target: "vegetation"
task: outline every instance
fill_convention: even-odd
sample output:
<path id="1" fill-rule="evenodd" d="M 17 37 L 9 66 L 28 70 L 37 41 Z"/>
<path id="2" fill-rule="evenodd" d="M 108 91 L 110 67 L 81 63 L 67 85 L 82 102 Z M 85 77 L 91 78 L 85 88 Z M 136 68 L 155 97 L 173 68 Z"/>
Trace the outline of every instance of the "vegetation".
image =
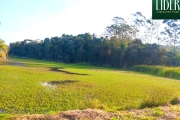
<path id="1" fill-rule="evenodd" d="M 5 46 L 5 41 L 0 39 L 0 58 L 4 58 L 2 59 L 6 60 L 6 55 L 8 51 L 8 49 L 6 45 Z"/>
<path id="2" fill-rule="evenodd" d="M 0 112 L 3 114 L 11 114 L 46 113 L 50 113 L 64 110 L 81 109 L 92 108 L 97 109 L 101 109 L 109 111 L 118 111 L 123 109 L 134 108 L 140 108 L 157 106 L 166 104 L 174 98 L 179 96 L 180 85 L 178 81 L 175 80 L 147 75 L 138 74 L 130 71 L 123 71 L 116 69 L 75 64 L 67 64 L 55 62 L 50 62 L 35 60 L 26 60 L 14 59 L 14 62 L 9 65 L 1 65 L 0 70 L 0 77 L 1 75 L 0 84 L 0 101 L 2 101 L 0 104 Z M 24 62 L 22 64 L 16 64 L 16 60 Z M 13 65 L 21 65 L 19 66 L 11 66 Z M 59 69 L 51 69 L 55 67 Z"/>
<path id="3" fill-rule="evenodd" d="M 154 66 L 140 65 L 136 65 L 132 67 L 132 70 L 142 72 L 148 73 L 160 76 L 167 77 L 171 78 L 180 79 L 180 67 L 172 67 L 158 66 Z"/>
<path id="4" fill-rule="evenodd" d="M 78 36 L 75 40 L 73 36 L 68 39 L 65 39 L 57 38 L 57 41 L 53 41 L 46 43 L 47 42 L 38 43 L 30 42 L 32 43 L 23 44 L 19 43 L 11 44 L 10 47 L 11 48 L 9 52 L 10 55 L 19 56 L 25 58 L 47 59 L 52 60 L 61 61 L 67 63 L 86 63 L 94 65 L 102 66 L 121 67 L 129 68 L 133 66 L 134 65 L 143 63 L 146 64 L 164 64 L 171 65 L 173 64 L 176 59 L 164 59 L 165 57 L 168 58 L 172 57 L 172 54 L 171 54 L 164 49 L 155 44 L 152 45 L 148 44 L 143 44 L 140 40 L 136 40 L 129 43 L 127 43 L 127 41 L 114 38 L 111 38 L 111 40 L 105 41 L 101 41 L 100 39 L 92 40 L 84 39 Z M 49 50 L 48 54 L 45 53 L 47 53 L 45 45 L 48 44 L 49 46 L 48 50 Z M 54 49 L 54 44 L 57 48 L 58 49 Z M 83 35 L 88 37 L 88 34 Z"/>

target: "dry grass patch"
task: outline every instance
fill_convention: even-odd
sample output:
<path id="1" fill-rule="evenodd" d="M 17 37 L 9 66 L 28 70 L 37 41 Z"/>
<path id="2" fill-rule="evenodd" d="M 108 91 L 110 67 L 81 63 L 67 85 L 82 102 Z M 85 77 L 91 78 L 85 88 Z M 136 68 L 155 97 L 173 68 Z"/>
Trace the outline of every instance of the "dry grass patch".
<path id="1" fill-rule="evenodd" d="M 35 115 L 20 115 L 9 118 L 8 120 L 179 120 L 180 118 L 180 111 L 175 109 L 172 112 L 172 108 L 178 107 L 180 106 L 162 106 L 164 107 L 159 107 L 142 109 L 138 110 L 134 109 L 120 111 L 115 113 L 107 112 L 101 110 L 93 109 L 79 110 L 75 110 L 63 111 L 57 114 L 45 115 L 41 114 Z"/>

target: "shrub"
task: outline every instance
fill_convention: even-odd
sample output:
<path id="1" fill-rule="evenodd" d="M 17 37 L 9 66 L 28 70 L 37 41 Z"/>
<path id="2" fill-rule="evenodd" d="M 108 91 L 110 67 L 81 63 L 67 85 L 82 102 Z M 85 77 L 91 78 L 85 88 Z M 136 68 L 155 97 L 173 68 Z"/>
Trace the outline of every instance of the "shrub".
<path id="1" fill-rule="evenodd" d="M 156 66 L 141 65 L 136 65 L 132 67 L 133 72 L 134 71 L 147 73 L 156 75 L 164 77 L 174 78 L 176 79 L 180 79 L 180 67 L 170 67 Z"/>
<path id="2" fill-rule="evenodd" d="M 156 109 L 153 114 L 153 116 L 158 116 L 156 117 L 161 116 L 164 114 L 161 110 L 160 110 Z"/>
<path id="3" fill-rule="evenodd" d="M 175 105 L 180 104 L 180 97 L 176 97 L 169 102 L 173 105 Z"/>
<path id="4" fill-rule="evenodd" d="M 169 97 L 167 96 L 170 96 L 170 93 L 167 93 L 167 91 L 159 90 L 154 91 L 156 90 L 150 92 L 152 93 L 148 94 L 147 95 L 147 96 L 143 101 L 139 107 L 141 109 L 142 108 L 151 107 L 155 107 L 167 105 L 167 104 L 169 101 Z"/>

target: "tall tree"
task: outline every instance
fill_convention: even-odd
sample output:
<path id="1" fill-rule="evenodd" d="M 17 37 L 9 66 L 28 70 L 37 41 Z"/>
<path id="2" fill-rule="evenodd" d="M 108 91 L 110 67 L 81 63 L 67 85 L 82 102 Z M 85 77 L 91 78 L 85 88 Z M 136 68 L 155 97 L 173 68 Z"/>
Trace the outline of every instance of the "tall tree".
<path id="1" fill-rule="evenodd" d="M 169 37 L 168 43 L 169 42 L 171 44 L 173 44 L 174 50 L 175 53 L 175 49 L 178 42 L 178 37 L 179 39 L 178 35 L 180 34 L 180 24 L 178 20 L 170 20 L 165 19 L 162 23 L 166 24 L 168 26 L 164 27 L 164 33 L 163 31 L 164 35 L 168 35 Z"/>
<path id="2" fill-rule="evenodd" d="M 105 34 L 110 37 L 117 37 L 121 39 L 133 39 L 134 33 L 135 35 L 135 30 L 129 25 L 128 24 L 123 18 L 119 17 L 114 17 L 112 21 L 113 21 L 113 24 L 109 26 L 106 27 Z"/>
<path id="3" fill-rule="evenodd" d="M 48 55 L 50 47 L 51 47 L 50 40 L 49 38 L 45 38 L 44 40 L 44 44 L 43 42 L 45 49 L 45 53 L 46 59 L 48 59 Z"/>
<path id="4" fill-rule="evenodd" d="M 137 12 L 135 13 L 130 15 L 129 19 L 129 23 L 131 27 L 135 32 L 135 39 L 139 39 L 146 40 L 144 38 L 144 34 L 142 34 L 142 32 L 145 28 L 144 29 L 146 22 L 146 17 L 144 15 L 143 16 L 141 12 Z"/>

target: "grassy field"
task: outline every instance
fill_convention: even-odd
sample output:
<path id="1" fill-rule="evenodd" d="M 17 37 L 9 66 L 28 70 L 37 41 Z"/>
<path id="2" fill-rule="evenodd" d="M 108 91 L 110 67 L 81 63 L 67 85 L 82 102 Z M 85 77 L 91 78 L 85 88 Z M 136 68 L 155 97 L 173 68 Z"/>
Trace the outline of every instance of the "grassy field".
<path id="1" fill-rule="evenodd" d="M 48 114 L 54 113 L 60 111 L 78 109 L 94 108 L 98 109 L 102 109 L 108 111 L 117 111 L 125 109 L 133 108 L 140 109 L 138 108 L 157 106 L 166 104 L 176 97 L 180 97 L 180 81 L 172 79 L 143 74 L 135 72 L 129 71 L 124 71 L 116 69 L 110 68 L 90 66 L 78 64 L 67 64 L 56 62 L 51 62 L 36 60 L 12 59 L 13 62 L 6 64 L 0 64 L 0 114 L 33 114 L 37 113 Z M 24 63 L 22 64 L 16 62 L 18 62 Z"/>

